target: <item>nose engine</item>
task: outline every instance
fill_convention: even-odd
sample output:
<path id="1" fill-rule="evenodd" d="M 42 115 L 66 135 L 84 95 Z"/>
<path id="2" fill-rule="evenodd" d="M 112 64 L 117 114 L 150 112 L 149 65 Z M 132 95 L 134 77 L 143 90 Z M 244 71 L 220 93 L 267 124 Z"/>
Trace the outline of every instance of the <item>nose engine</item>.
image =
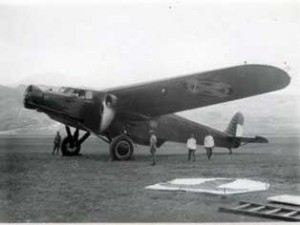
<path id="1" fill-rule="evenodd" d="M 24 94 L 24 99 L 23 104 L 24 102 L 24 107 L 30 109 L 36 109 L 38 105 L 42 104 L 43 102 L 44 94 L 42 90 L 38 87 L 33 85 L 31 85 L 27 87 Z"/>

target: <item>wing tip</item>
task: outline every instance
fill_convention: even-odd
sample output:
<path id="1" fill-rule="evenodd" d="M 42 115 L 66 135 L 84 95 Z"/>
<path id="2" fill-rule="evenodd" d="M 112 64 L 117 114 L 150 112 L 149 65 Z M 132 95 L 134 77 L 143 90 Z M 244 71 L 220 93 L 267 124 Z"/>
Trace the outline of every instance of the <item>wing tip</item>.
<path id="1" fill-rule="evenodd" d="M 290 84 L 291 80 L 291 78 L 289 74 L 284 70 L 278 67 L 273 66 L 269 65 L 261 64 L 244 64 L 246 65 L 241 65 L 237 67 L 247 68 L 251 70 L 256 70 L 258 71 L 265 76 L 270 81 L 270 85 L 273 85 L 274 91 L 282 89 L 286 87 Z"/>

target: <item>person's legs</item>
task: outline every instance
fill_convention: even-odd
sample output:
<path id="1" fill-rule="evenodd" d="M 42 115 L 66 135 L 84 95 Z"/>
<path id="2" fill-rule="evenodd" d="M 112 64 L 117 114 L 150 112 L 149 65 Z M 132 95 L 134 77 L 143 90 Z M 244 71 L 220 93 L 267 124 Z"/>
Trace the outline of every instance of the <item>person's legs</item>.
<path id="1" fill-rule="evenodd" d="M 151 147 L 150 152 L 151 155 L 152 161 L 151 165 L 154 165 L 155 159 L 154 160 L 155 155 L 154 151 Z"/>
<path id="2" fill-rule="evenodd" d="M 188 149 L 188 161 L 192 160 L 191 159 L 191 151 L 192 150 Z"/>
<path id="3" fill-rule="evenodd" d="M 56 144 L 54 144 L 53 151 L 52 150 L 52 155 L 56 154 L 55 153 L 56 148 Z"/>
<path id="4" fill-rule="evenodd" d="M 113 151 L 112 146 L 109 146 L 109 157 L 108 161 L 110 162 L 114 160 L 113 153 Z"/>
<path id="5" fill-rule="evenodd" d="M 192 151 L 193 162 L 195 162 L 195 150 Z"/>
<path id="6" fill-rule="evenodd" d="M 210 148 L 205 148 L 206 150 L 208 159 L 210 160 L 212 152 L 212 149 Z"/>
<path id="7" fill-rule="evenodd" d="M 59 155 L 60 147 L 60 145 L 58 143 L 56 150 L 57 148 L 56 154 Z"/>
<path id="8" fill-rule="evenodd" d="M 152 164 L 150 165 L 155 165 L 156 163 L 156 155 L 155 150 L 152 149 L 151 151 L 152 159 Z"/>
<path id="9" fill-rule="evenodd" d="M 208 157 L 209 161 L 212 155 L 212 148 L 208 148 Z"/>

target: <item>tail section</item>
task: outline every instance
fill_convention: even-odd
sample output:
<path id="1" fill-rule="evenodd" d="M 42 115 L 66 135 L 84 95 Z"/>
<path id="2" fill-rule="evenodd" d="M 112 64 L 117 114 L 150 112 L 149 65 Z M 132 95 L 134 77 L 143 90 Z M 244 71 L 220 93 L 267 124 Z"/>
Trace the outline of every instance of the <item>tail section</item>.
<path id="1" fill-rule="evenodd" d="M 244 137 L 243 134 L 244 117 L 242 113 L 238 112 L 233 116 L 226 130 L 224 131 L 231 137 L 228 137 L 228 139 L 231 144 L 230 148 L 237 148 L 242 145 L 244 145 L 250 143 L 268 143 L 268 140 L 265 138 L 260 136 L 250 137 Z"/>
<path id="2" fill-rule="evenodd" d="M 236 137 L 242 137 L 243 133 L 244 117 L 242 113 L 238 112 L 233 116 L 233 117 L 230 122 L 225 132 L 226 133 L 231 136 Z"/>

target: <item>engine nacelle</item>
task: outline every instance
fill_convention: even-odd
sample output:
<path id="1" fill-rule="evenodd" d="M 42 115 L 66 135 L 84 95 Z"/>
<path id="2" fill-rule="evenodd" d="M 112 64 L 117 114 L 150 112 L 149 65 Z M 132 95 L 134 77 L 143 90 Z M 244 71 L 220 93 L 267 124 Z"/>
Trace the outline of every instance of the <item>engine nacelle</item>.
<path id="1" fill-rule="evenodd" d="M 117 97 L 113 95 L 109 94 L 110 95 L 106 95 L 103 101 L 102 106 L 100 112 L 101 119 L 100 122 L 100 132 L 102 132 L 106 130 L 110 125 L 115 117 L 116 111 Z"/>
<path id="2" fill-rule="evenodd" d="M 32 109 L 36 109 L 37 107 L 37 105 L 39 105 L 43 104 L 44 94 L 44 93 L 39 87 L 32 85 L 31 85 L 27 87 L 25 91 L 23 103 L 24 103 L 25 108 Z"/>
<path id="3" fill-rule="evenodd" d="M 107 94 L 104 100 L 105 105 L 108 107 L 116 107 L 117 101 L 117 97 L 113 95 L 109 94 L 108 96 Z"/>

